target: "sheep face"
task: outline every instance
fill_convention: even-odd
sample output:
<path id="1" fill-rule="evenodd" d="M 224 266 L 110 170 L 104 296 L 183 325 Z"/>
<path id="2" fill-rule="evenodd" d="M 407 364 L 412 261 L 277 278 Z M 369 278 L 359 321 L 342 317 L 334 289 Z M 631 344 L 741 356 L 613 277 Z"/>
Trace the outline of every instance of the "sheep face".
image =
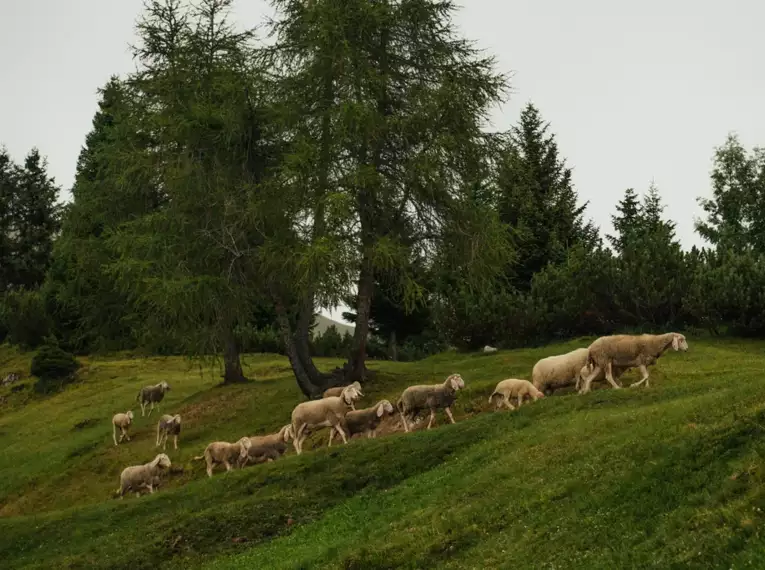
<path id="1" fill-rule="evenodd" d="M 286 443 L 294 439 L 294 437 L 291 424 L 288 424 L 282 427 L 280 431 L 281 439 Z"/>
<path id="2" fill-rule="evenodd" d="M 465 387 L 465 383 L 460 374 L 453 374 L 447 379 L 450 384 L 452 389 L 456 391 Z"/>
<path id="3" fill-rule="evenodd" d="M 133 414 L 132 410 L 130 410 L 126 412 L 126 416 L 128 419 L 128 420 L 132 421 L 134 417 Z"/>
<path id="4" fill-rule="evenodd" d="M 353 382 L 355 383 L 346 387 L 342 392 L 341 396 L 343 400 L 347 405 L 351 405 L 352 402 L 358 399 L 364 395 L 360 390 L 360 384 L 357 382 Z"/>
<path id="5" fill-rule="evenodd" d="M 250 447 L 251 448 L 252 444 L 251 440 L 247 437 L 243 437 L 237 442 L 240 446 L 240 459 L 243 460 L 247 458 Z"/>
<path id="6" fill-rule="evenodd" d="M 162 388 L 163 392 L 171 390 L 170 389 L 170 385 L 165 381 L 163 381 L 160 385 Z"/>
<path id="7" fill-rule="evenodd" d="M 394 410 L 392 404 L 387 400 L 382 400 L 378 406 L 376 412 L 377 417 L 381 417 L 385 414 L 393 414 Z"/>
<path id="8" fill-rule="evenodd" d="M 672 345 L 673 350 L 678 351 L 682 351 L 684 352 L 688 350 L 688 345 L 686 339 L 684 335 L 675 333 L 673 334 Z"/>
<path id="9" fill-rule="evenodd" d="M 160 468 L 167 469 L 171 467 L 171 463 L 170 459 L 166 454 L 162 453 L 157 455 L 154 460 L 154 464 Z"/>

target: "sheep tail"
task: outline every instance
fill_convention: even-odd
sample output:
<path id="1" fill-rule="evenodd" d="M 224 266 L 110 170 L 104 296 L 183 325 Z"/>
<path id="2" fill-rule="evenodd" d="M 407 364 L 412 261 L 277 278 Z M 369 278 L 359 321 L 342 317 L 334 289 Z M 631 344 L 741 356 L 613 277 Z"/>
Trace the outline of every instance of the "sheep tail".
<path id="1" fill-rule="evenodd" d="M 205 454 L 198 456 L 192 458 L 192 461 L 196 461 L 205 459 Z"/>

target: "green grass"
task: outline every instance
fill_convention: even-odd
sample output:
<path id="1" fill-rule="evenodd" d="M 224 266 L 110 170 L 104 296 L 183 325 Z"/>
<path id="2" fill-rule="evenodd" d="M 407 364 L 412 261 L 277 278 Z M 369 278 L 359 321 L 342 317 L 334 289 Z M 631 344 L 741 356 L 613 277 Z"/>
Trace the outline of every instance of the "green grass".
<path id="1" fill-rule="evenodd" d="M 371 363 L 379 377 L 364 389 L 366 406 L 384 396 L 392 400 L 409 384 L 442 381 L 449 373 L 460 372 L 467 383 L 455 409 L 456 426 L 438 415 L 436 429 L 402 433 L 326 448 L 327 430 L 316 434 L 301 457 L 291 452 L 277 462 L 205 477 L 203 462 L 190 461 L 209 442 L 274 431 L 287 422 L 300 396 L 285 359 L 270 355 L 247 356 L 244 366 L 258 380 L 248 385 L 220 387 L 218 370 L 201 372 L 181 359 L 93 359 L 86 361 L 80 382 L 58 395 L 42 399 L 17 391 L 0 408 L 0 561 L 7 568 L 349 568 L 765 568 L 765 377 L 765 342 L 691 340 L 688 354 L 667 353 L 652 370 L 650 389 L 596 390 L 586 396 L 559 394 L 512 412 L 490 412 L 487 399 L 497 381 L 507 377 L 527 377 L 536 359 L 588 344 L 582 339 L 562 345 L 487 355 L 443 354 L 415 364 Z M 172 384 L 160 413 L 179 412 L 184 422 L 179 451 L 168 450 L 175 472 L 153 496 L 113 498 L 122 467 L 153 459 L 156 415 L 142 419 L 134 400 L 139 386 L 163 380 Z M 111 415 L 130 408 L 138 411 L 131 442 L 115 448 L 111 441 Z M 21 367 L 28 356 L 1 349 L 0 373 Z M 625 385 L 638 379 L 635 370 L 624 378 Z M 329 368 L 338 362 L 321 360 L 320 367 Z"/>

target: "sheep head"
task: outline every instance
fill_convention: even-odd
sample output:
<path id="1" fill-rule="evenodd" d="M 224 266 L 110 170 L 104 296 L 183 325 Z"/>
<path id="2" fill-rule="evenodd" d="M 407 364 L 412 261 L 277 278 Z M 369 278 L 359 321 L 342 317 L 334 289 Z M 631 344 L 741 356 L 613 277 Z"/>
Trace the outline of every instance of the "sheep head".
<path id="1" fill-rule="evenodd" d="M 673 350 L 678 351 L 688 351 L 688 345 L 685 336 L 681 334 L 676 333 L 672 333 L 672 346 Z"/>
<path id="2" fill-rule="evenodd" d="M 163 392 L 168 391 L 170 390 L 170 386 L 166 381 L 162 381 L 160 385 Z"/>
<path id="3" fill-rule="evenodd" d="M 248 457 L 248 452 L 252 445 L 252 443 L 249 437 L 246 436 L 237 441 L 240 447 L 240 459 L 244 459 Z"/>
<path id="4" fill-rule="evenodd" d="M 460 374 L 453 374 L 448 377 L 446 381 L 446 385 L 451 387 L 454 391 L 465 388 L 465 384 Z"/>
<path id="5" fill-rule="evenodd" d="M 130 420 L 132 421 L 134 417 L 132 410 L 130 410 L 126 412 L 126 417 Z"/>
<path id="6" fill-rule="evenodd" d="M 292 430 L 292 424 L 287 424 L 280 429 L 279 434 L 281 438 L 285 443 L 289 441 L 294 438 Z"/>
<path id="7" fill-rule="evenodd" d="M 171 467 L 171 462 L 169 457 L 166 454 L 162 453 L 158 454 L 152 462 L 152 465 L 158 467 L 162 468 L 167 469 Z"/>
<path id="8" fill-rule="evenodd" d="M 389 414 L 393 414 L 394 410 L 392 404 L 387 400 L 383 400 L 377 405 L 376 415 L 381 418 L 385 413 Z"/>
<path id="9" fill-rule="evenodd" d="M 358 382 L 354 382 L 354 383 L 344 388 L 341 394 L 341 396 L 344 402 L 349 405 L 354 401 L 358 399 L 363 395 L 360 389 L 360 385 Z"/>
<path id="10" fill-rule="evenodd" d="M 176 425 L 180 425 L 181 423 L 181 416 L 177 414 L 170 420 Z"/>

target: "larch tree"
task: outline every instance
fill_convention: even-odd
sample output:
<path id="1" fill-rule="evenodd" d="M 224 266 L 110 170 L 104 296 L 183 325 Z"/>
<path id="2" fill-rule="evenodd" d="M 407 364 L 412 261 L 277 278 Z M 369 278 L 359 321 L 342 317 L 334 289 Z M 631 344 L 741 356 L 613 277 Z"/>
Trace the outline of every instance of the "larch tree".
<path id="1" fill-rule="evenodd" d="M 317 162 L 320 170 L 309 182 L 314 190 L 312 220 L 317 231 L 308 238 L 314 249 L 324 243 L 330 230 L 340 237 L 336 250 L 342 252 L 342 269 L 355 273 L 356 322 L 352 355 L 342 372 L 346 382 L 365 379 L 366 347 L 376 271 L 406 267 L 412 250 L 432 259 L 438 249 L 451 252 L 442 258 L 462 267 L 465 280 L 479 283 L 488 278 L 507 246 L 494 213 L 474 198 L 478 188 L 488 179 L 485 164 L 488 114 L 493 105 L 503 100 L 506 78 L 494 71 L 494 58 L 484 57 L 471 43 L 459 37 L 450 19 L 456 7 L 450 0 L 363 0 L 325 1 L 274 0 L 279 13 L 276 49 L 289 58 L 288 81 L 296 95 L 287 102 L 294 117 L 300 117 L 303 131 L 317 134 L 303 140 L 299 163 Z M 402 270 L 396 273 L 402 298 L 411 305 L 424 291 L 415 275 Z"/>

